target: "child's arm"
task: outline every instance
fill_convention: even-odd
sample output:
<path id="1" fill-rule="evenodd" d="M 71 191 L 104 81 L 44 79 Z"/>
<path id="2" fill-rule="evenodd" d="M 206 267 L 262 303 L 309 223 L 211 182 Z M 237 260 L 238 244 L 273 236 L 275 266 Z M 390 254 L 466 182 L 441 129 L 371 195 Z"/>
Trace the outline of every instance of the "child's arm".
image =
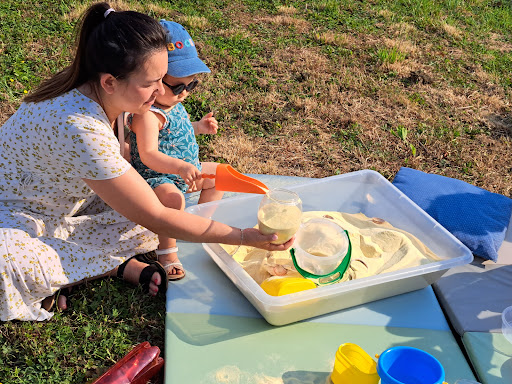
<path id="1" fill-rule="evenodd" d="M 158 140 L 159 132 L 162 122 L 157 114 L 149 111 L 141 115 L 134 115 L 132 123 L 132 129 L 136 136 L 138 150 L 141 161 L 149 168 L 157 172 L 171 174 L 179 174 L 187 184 L 191 185 L 192 182 L 201 178 L 201 172 L 193 165 L 180 159 L 174 158 L 163 153 L 158 150 Z"/>
<path id="2" fill-rule="evenodd" d="M 218 129 L 218 122 L 215 118 L 213 112 L 209 112 L 208 114 L 203 117 L 200 121 L 192 122 L 192 127 L 193 125 L 195 135 L 204 134 L 216 134 Z"/>

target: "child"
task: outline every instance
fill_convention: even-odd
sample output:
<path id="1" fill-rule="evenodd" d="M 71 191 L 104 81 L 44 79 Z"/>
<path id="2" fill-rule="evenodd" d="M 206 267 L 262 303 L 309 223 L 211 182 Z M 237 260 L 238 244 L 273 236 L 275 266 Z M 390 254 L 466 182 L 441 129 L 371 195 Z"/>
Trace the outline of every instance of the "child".
<path id="1" fill-rule="evenodd" d="M 219 124 L 211 112 L 197 122 L 191 122 L 185 109 L 181 103 L 198 84 L 196 74 L 212 72 L 199 58 L 193 40 L 184 27 L 175 22 L 160 20 L 161 24 L 167 32 L 168 68 L 167 73 L 162 80 L 164 93 L 157 96 L 151 110 L 141 115 L 133 115 L 130 136 L 130 151 L 132 164 L 154 190 L 160 201 L 167 207 L 183 210 L 185 206 L 184 192 L 201 191 L 198 203 L 222 199 L 223 192 L 215 190 L 215 180 L 201 178 L 201 170 L 206 174 L 215 174 L 217 164 L 208 162 L 200 163 L 198 158 L 199 148 L 195 138 L 196 134 L 216 134 Z M 156 252 L 159 261 L 167 271 L 169 280 L 179 280 L 185 276 L 185 272 L 177 256 L 176 239 L 159 236 L 159 247 Z"/>

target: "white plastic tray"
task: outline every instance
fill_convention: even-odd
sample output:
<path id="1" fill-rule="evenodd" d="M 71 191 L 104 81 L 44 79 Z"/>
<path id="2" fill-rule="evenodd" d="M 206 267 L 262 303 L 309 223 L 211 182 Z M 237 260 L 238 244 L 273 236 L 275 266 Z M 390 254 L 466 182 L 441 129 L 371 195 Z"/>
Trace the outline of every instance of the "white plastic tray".
<path id="1" fill-rule="evenodd" d="M 362 212 L 369 217 L 379 217 L 389 222 L 395 227 L 406 230 L 424 242 L 441 260 L 424 265 L 354 280 L 278 297 L 268 295 L 219 244 L 203 244 L 204 248 L 215 262 L 235 285 L 270 324 L 283 325 L 342 309 L 426 287 L 434 282 L 449 268 L 469 263 L 474 259 L 471 251 L 376 171 L 364 170 L 341 175 L 308 181 L 303 184 L 286 187 L 298 193 L 302 200 L 304 212 L 317 210 L 356 213 Z M 245 195 L 228 199 L 189 207 L 185 211 L 238 227 L 251 227 L 257 224 L 257 211 L 262 195 Z"/>

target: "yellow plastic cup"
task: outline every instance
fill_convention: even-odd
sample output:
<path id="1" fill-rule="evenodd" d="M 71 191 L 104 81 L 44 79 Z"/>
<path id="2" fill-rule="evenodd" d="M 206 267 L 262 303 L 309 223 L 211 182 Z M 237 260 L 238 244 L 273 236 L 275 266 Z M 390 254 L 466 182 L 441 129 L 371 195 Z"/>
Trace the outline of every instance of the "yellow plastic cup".
<path id="1" fill-rule="evenodd" d="M 356 384 L 378 384 L 380 379 L 377 373 L 377 363 L 358 345 L 350 343 L 343 343 L 336 352 L 334 367 L 331 377 L 332 384 L 358 383 Z"/>
<path id="2" fill-rule="evenodd" d="M 316 288 L 316 284 L 310 280 L 305 278 L 289 277 L 283 277 L 273 276 L 263 281 L 260 286 L 266 293 L 272 296 L 280 296 L 288 294 L 306 290 Z"/>

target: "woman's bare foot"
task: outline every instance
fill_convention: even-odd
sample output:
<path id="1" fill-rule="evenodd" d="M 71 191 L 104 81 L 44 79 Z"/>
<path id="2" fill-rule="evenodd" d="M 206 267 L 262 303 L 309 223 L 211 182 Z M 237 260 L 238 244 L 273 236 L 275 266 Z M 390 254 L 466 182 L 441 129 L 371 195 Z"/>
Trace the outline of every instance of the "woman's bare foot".
<path id="1" fill-rule="evenodd" d="M 60 310 L 66 310 L 68 307 L 68 296 L 69 298 L 71 288 L 62 288 L 56 293 L 57 295 L 57 308 Z"/>
<path id="2" fill-rule="evenodd" d="M 42 301 L 42 306 L 45 310 L 50 311 L 57 300 L 57 310 L 66 310 L 68 307 L 68 297 L 70 293 L 70 288 L 62 288 L 53 295 L 46 298 Z"/>
<path id="3" fill-rule="evenodd" d="M 57 301 L 57 308 L 60 310 L 65 310 L 68 308 L 67 305 L 67 297 L 62 295 L 59 295 Z"/>
<path id="4" fill-rule="evenodd" d="M 143 269 L 149 266 L 148 264 L 140 261 L 133 256 L 127 263 L 124 269 L 123 274 L 123 279 L 137 286 L 140 282 L 139 280 Z M 152 296 L 156 296 L 162 283 L 162 277 L 159 272 L 154 272 L 149 283 L 149 294 Z"/>

